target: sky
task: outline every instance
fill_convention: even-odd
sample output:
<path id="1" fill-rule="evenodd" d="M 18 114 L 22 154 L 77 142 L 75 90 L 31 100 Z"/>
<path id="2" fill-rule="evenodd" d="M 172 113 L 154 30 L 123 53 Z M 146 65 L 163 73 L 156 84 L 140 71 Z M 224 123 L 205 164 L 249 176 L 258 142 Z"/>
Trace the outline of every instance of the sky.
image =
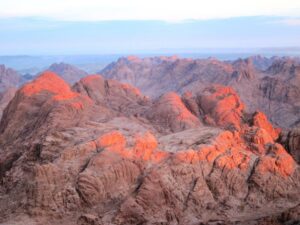
<path id="1" fill-rule="evenodd" d="M 66 0 L 0 0 L 0 55 L 35 54 L 113 54 L 143 52 L 186 51 L 198 51 L 208 49 L 228 49 L 273 48 L 300 47 L 300 0 L 254 0 L 250 1 L 234 0 L 187 0 L 183 1 L 157 0 Z"/>

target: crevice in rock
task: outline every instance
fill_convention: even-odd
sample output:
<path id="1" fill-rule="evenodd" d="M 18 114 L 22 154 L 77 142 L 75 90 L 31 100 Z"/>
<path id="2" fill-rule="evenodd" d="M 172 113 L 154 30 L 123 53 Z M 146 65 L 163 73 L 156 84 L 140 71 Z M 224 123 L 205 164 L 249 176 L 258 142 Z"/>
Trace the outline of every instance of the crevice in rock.
<path id="1" fill-rule="evenodd" d="M 215 168 L 216 168 L 216 164 L 218 159 L 226 155 L 228 155 L 229 151 L 230 150 L 226 150 L 226 151 L 218 155 L 214 160 L 212 164 L 212 169 L 211 170 L 205 179 L 208 177 L 210 177 L 212 173 L 213 173 Z"/>
<path id="2" fill-rule="evenodd" d="M 255 171 L 255 169 L 258 164 L 260 159 L 259 158 L 258 156 L 253 163 L 250 169 L 249 174 L 246 180 L 246 182 L 248 185 L 247 193 L 246 194 L 244 198 L 245 203 L 251 191 L 251 187 L 253 187 L 253 182 L 251 182 L 251 178 Z"/>
<path id="3" fill-rule="evenodd" d="M 6 157 L 5 162 L 1 162 L 0 165 L 0 184 L 2 184 L 3 183 L 3 179 L 6 172 L 10 170 L 13 166 L 14 162 L 18 160 L 22 155 L 22 153 L 18 152 L 16 152 L 12 154 L 7 158 Z"/>
<path id="4" fill-rule="evenodd" d="M 109 85 L 108 80 L 105 80 L 104 84 L 105 90 L 105 94 L 106 96 L 110 94 Z"/>
<path id="5" fill-rule="evenodd" d="M 88 89 L 84 84 L 83 87 L 87 94 L 90 99 L 93 99 Z"/>
<path id="6" fill-rule="evenodd" d="M 188 207 L 188 202 L 192 193 L 194 190 L 199 178 L 198 177 L 196 178 L 192 181 L 191 187 L 187 196 L 185 200 L 184 199 L 183 207 L 184 205 L 183 210 L 184 212 Z"/>

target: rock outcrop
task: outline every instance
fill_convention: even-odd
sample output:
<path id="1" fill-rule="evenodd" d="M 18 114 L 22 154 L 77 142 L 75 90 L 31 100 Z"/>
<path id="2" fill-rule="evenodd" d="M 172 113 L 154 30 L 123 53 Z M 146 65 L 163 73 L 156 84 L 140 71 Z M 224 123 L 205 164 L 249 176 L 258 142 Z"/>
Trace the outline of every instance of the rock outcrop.
<path id="1" fill-rule="evenodd" d="M 286 130 L 282 131 L 279 138 L 279 141 L 287 150 L 294 158 L 299 164 L 300 162 L 300 129 L 298 128 L 293 128 L 295 129 Z"/>
<path id="2" fill-rule="evenodd" d="M 45 72 L 32 82 L 23 86 L 16 94 L 5 110 L 0 125 L 0 224 L 64 224 L 68 225 L 107 224 L 247 224 L 266 224 L 271 221 L 292 223 L 299 221 L 300 187 L 300 169 L 297 163 L 281 144 L 277 142 L 280 130 L 274 127 L 262 112 L 247 113 L 243 103 L 232 88 L 220 86 L 207 87 L 204 92 L 187 93 L 181 97 L 174 93 L 168 93 L 153 101 L 144 96 L 136 88 L 96 75 L 83 78 L 71 88 L 65 81 L 52 72 Z"/>
<path id="3" fill-rule="evenodd" d="M 190 128 L 194 128 L 201 125 L 200 120 L 188 110 L 179 96 L 175 93 L 170 92 L 163 95 L 152 105 L 151 109 L 146 112 L 146 116 L 151 122 L 153 124 L 157 126 L 157 129 L 161 129 L 163 130 L 168 129 L 172 132 L 176 132 Z"/>

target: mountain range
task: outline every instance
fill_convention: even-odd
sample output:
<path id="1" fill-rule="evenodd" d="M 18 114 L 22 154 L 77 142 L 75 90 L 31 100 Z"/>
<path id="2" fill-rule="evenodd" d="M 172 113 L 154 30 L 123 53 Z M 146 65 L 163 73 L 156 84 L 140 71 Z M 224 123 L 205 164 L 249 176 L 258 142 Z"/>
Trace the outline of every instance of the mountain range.
<path id="1" fill-rule="evenodd" d="M 300 72 L 299 59 L 295 58 L 277 57 L 268 58 L 260 56 L 256 56 L 248 58 L 231 61 L 221 61 L 214 58 L 204 59 L 195 59 L 171 57 L 164 57 L 142 58 L 133 57 L 121 58 L 116 62 L 112 63 L 98 73 L 107 78 L 119 80 L 133 85 L 137 87 L 145 94 L 153 98 L 155 98 L 168 91 L 174 91 L 181 94 L 188 91 L 192 92 L 196 92 L 203 89 L 209 84 L 219 84 L 232 87 L 236 90 L 251 112 L 258 110 L 263 111 L 273 123 L 281 127 L 295 127 L 299 125 L 300 97 Z"/>
<path id="2" fill-rule="evenodd" d="M 3 112 L 0 124 L 0 225 L 43 224 L 85 225 L 158 224 L 191 225 L 201 224 L 242 225 L 246 224 L 261 225 L 297 224 L 300 219 L 300 125 L 300 67 L 298 58 L 279 57 L 267 58 L 258 56 L 232 61 L 221 61 L 213 58 L 205 59 L 193 59 L 173 57 L 161 57 L 141 58 L 129 56 L 112 63 L 94 76 L 67 64 L 53 64 L 49 69 L 31 77 L 26 81 L 17 73 L 3 66 L 1 70 L 1 105 Z"/>

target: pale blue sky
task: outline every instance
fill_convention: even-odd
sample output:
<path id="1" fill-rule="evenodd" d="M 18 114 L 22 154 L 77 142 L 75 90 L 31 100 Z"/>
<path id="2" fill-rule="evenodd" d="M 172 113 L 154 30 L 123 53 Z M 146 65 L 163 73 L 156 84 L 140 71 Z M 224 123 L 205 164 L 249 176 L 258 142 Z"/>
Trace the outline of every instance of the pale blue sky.
<path id="1" fill-rule="evenodd" d="M 276 47 L 300 47 L 300 0 L 254 0 L 250 1 L 232 0 L 187 0 L 183 1 L 159 0 L 146 1 L 140 0 L 48 0 L 42 1 L 38 0 L 0 0 L 0 55 L 32 54 L 123 54 L 172 51 L 195 52 L 205 49 L 233 48 L 237 50 L 249 48 Z"/>
<path id="2" fill-rule="evenodd" d="M 172 50 L 187 51 L 194 51 L 205 48 L 242 48 L 283 47 L 300 47 L 300 24 L 291 24 L 284 22 L 288 19 L 277 17 L 237 17 L 239 18 L 205 20 L 183 21 L 179 23 L 172 23 L 161 21 L 104 21 L 100 22 L 90 21 L 75 22 L 69 21 L 60 21 L 42 18 L 9 18 L 0 20 L 0 55 L 23 54 L 100 54 L 117 53 L 126 54 L 142 52 L 155 52 Z"/>

